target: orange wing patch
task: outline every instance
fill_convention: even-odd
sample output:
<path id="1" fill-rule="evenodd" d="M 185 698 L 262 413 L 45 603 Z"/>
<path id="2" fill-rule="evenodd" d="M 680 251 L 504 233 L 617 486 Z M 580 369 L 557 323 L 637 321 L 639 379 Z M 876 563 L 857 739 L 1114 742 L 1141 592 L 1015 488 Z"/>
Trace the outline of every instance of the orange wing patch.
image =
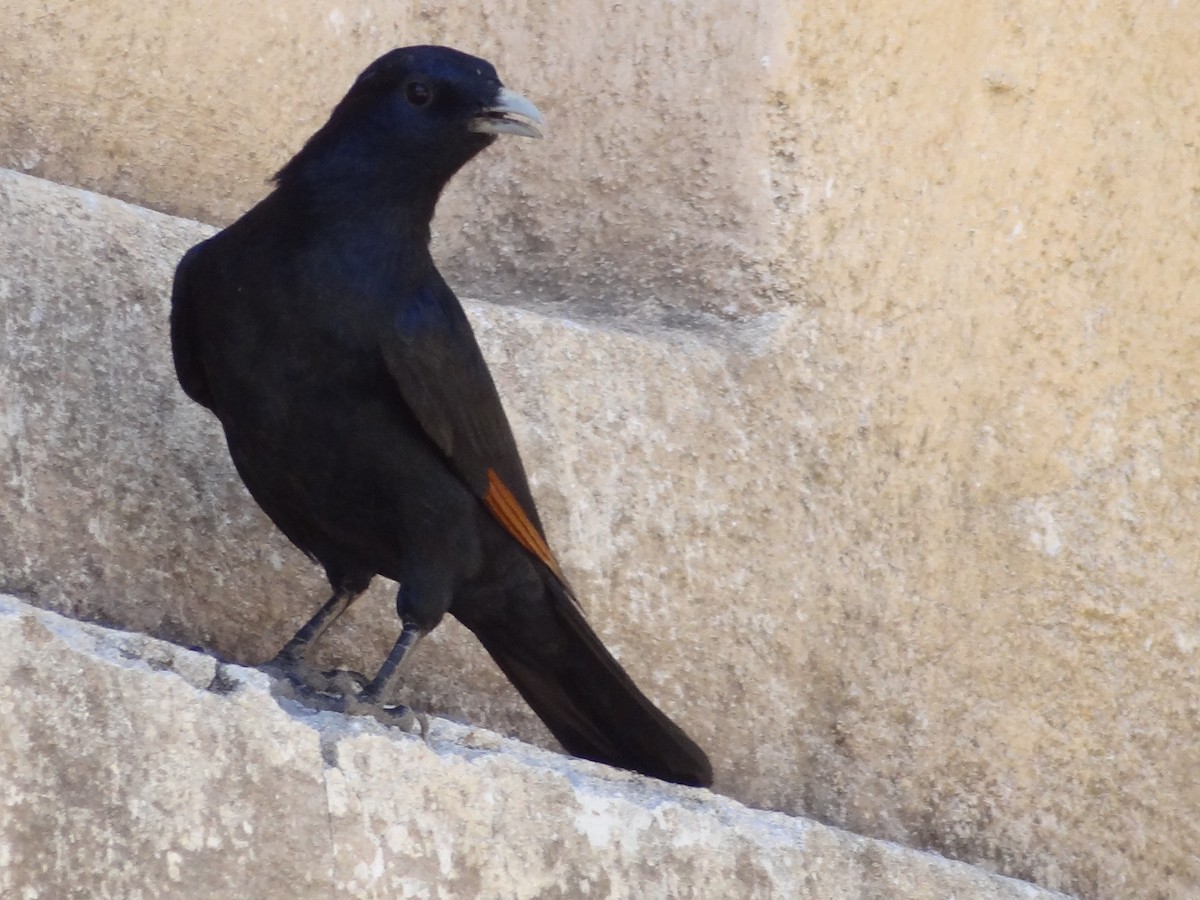
<path id="1" fill-rule="evenodd" d="M 493 469 L 488 468 L 487 472 L 488 478 L 488 489 L 483 499 L 487 508 L 500 523 L 526 550 L 532 554 L 551 570 L 565 587 L 567 583 L 554 556 L 542 535 L 529 519 L 517 500 Z"/>

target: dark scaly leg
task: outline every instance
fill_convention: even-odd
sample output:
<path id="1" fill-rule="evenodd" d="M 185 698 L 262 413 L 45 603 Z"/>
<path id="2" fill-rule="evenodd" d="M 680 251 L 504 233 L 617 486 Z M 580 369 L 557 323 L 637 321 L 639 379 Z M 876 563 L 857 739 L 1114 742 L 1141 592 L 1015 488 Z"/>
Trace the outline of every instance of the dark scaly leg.
<path id="1" fill-rule="evenodd" d="M 415 725 L 424 736 L 428 731 L 427 717 L 422 713 L 416 712 L 405 706 L 388 702 L 398 684 L 402 661 L 426 632 L 411 623 L 406 623 L 400 635 L 374 678 L 369 683 L 364 679 L 361 689 L 352 693 L 344 693 L 338 697 L 322 694 L 315 698 L 317 702 L 311 704 L 307 698 L 303 701 L 322 709 L 328 709 L 352 715 L 369 715 L 384 724 L 412 731 Z"/>
<path id="2" fill-rule="evenodd" d="M 441 578 L 430 580 L 426 571 L 400 585 L 396 600 L 396 608 L 402 624 L 402 631 L 375 676 L 360 694 L 360 700 L 381 710 L 402 710 L 405 724 L 411 725 L 414 718 L 420 721 L 424 733 L 425 721 L 423 714 L 413 712 L 403 707 L 387 706 L 399 684 L 404 661 L 420 640 L 438 624 L 449 609 L 453 589 Z"/>
<path id="3" fill-rule="evenodd" d="M 325 632 L 346 610 L 362 591 L 346 588 L 339 588 L 308 622 L 300 628 L 297 632 L 278 653 L 272 662 L 282 666 L 296 662 L 306 662 L 311 646 L 316 643 Z"/>
<path id="4" fill-rule="evenodd" d="M 292 671 L 284 673 L 292 698 L 312 708 L 338 712 L 350 715 L 368 715 L 387 725 L 399 727 L 410 732 L 416 724 L 423 735 L 428 731 L 427 719 L 422 713 L 415 713 L 406 706 L 388 703 L 387 699 L 394 691 L 403 659 L 426 632 L 407 624 L 374 679 L 369 682 L 359 674 L 340 671 L 324 685 L 314 688 L 312 684 L 301 682 Z M 343 690 L 337 682 L 337 676 L 353 675 L 359 681 L 353 690 Z M 332 673 L 315 673 L 317 680 Z"/>
<path id="5" fill-rule="evenodd" d="M 265 668 L 270 672 L 283 678 L 293 699 L 313 708 L 355 715 L 370 715 L 382 723 L 411 730 L 415 723 L 424 735 L 427 731 L 427 717 L 404 706 L 388 703 L 398 684 L 403 661 L 430 628 L 420 626 L 402 612 L 402 631 L 374 678 L 369 681 L 362 675 L 346 670 L 323 672 L 313 669 L 306 660 L 312 646 L 363 591 L 365 586 L 359 589 L 345 588 L 337 590 L 321 609 L 306 623 Z M 406 592 L 402 587 L 398 595 L 398 611 L 403 611 Z"/>
<path id="6" fill-rule="evenodd" d="M 305 623 L 264 668 L 281 675 L 298 688 L 306 688 L 326 694 L 357 694 L 367 685 L 367 679 L 359 673 L 347 670 L 320 671 L 311 666 L 308 658 L 314 646 L 328 629 L 365 590 L 365 584 L 342 584 L 309 621 Z"/>
<path id="7" fill-rule="evenodd" d="M 411 622 L 405 622 L 401 633 L 373 680 L 363 689 L 362 698 L 365 702 L 384 703 L 392 694 L 397 683 L 401 665 L 407 655 L 416 645 L 426 632 Z"/>
<path id="8" fill-rule="evenodd" d="M 402 582 L 397 593 L 396 608 L 402 624 L 402 631 L 375 676 L 355 699 L 364 706 L 360 711 L 372 715 L 386 724 L 395 724 L 410 730 L 414 723 L 419 724 L 422 734 L 427 733 L 427 720 L 424 714 L 391 703 L 401 679 L 404 661 L 420 640 L 438 624 L 450 606 L 451 590 L 439 579 L 431 582 L 417 574 L 406 583 Z"/>

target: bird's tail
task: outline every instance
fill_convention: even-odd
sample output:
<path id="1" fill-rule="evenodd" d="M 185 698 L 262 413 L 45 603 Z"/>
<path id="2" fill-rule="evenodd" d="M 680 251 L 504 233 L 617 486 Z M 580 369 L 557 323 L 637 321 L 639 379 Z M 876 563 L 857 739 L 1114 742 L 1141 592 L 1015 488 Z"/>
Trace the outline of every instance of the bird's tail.
<path id="1" fill-rule="evenodd" d="M 510 602 L 501 616 L 488 615 L 486 623 L 464 620 L 522 696 L 570 754 L 630 770 L 675 783 L 708 787 L 712 782 L 712 768 L 703 750 L 677 725 L 661 712 L 638 688 L 604 646 L 566 590 L 552 576 L 545 579 L 546 603 Z"/>

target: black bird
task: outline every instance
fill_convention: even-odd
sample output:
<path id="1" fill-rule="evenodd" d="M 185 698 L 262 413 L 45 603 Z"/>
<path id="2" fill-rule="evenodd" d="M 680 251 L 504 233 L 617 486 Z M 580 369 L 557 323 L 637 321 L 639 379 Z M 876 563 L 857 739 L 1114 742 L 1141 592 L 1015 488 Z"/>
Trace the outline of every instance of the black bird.
<path id="1" fill-rule="evenodd" d="M 401 635 L 374 680 L 360 679 L 357 701 L 383 709 L 405 653 L 449 611 L 469 628 L 568 752 L 666 780 L 708 786 L 713 772 L 703 751 L 643 695 L 590 628 L 546 540 L 501 400 L 459 302 L 436 268 L 429 252 L 430 224 L 440 192 L 455 173 L 502 134 L 540 137 L 541 116 L 530 101 L 503 86 L 491 64 L 452 49 L 422 45 L 389 51 L 363 71 L 326 123 L 276 175 L 274 190 L 237 222 L 188 251 L 177 268 L 172 295 L 171 340 L 178 379 L 187 395 L 213 412 L 223 425 L 232 460 L 252 496 L 289 539 L 323 566 L 334 594 L 276 656 L 275 667 L 312 678 L 306 659 L 312 645 L 378 574 L 397 581 Z"/>

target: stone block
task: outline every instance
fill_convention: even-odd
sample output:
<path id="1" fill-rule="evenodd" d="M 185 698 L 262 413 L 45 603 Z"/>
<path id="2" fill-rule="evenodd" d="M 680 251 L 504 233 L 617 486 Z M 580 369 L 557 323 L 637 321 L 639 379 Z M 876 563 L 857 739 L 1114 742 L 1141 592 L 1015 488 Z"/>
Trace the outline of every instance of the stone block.
<path id="1" fill-rule="evenodd" d="M 424 740 L 366 719 L 314 712 L 277 697 L 267 676 L 136 634 L 116 632 L 59 617 L 0 594 L 0 809 L 0 895 L 7 897 L 175 898 L 252 897 L 264 900 L 419 897 L 522 898 L 628 897 L 647 898 L 773 898 L 831 900 L 869 896 L 1033 900 L 1060 896 L 948 860 L 796 818 L 751 810 L 706 791 L 682 788 L 536 750 L 483 730 L 434 719 Z"/>

